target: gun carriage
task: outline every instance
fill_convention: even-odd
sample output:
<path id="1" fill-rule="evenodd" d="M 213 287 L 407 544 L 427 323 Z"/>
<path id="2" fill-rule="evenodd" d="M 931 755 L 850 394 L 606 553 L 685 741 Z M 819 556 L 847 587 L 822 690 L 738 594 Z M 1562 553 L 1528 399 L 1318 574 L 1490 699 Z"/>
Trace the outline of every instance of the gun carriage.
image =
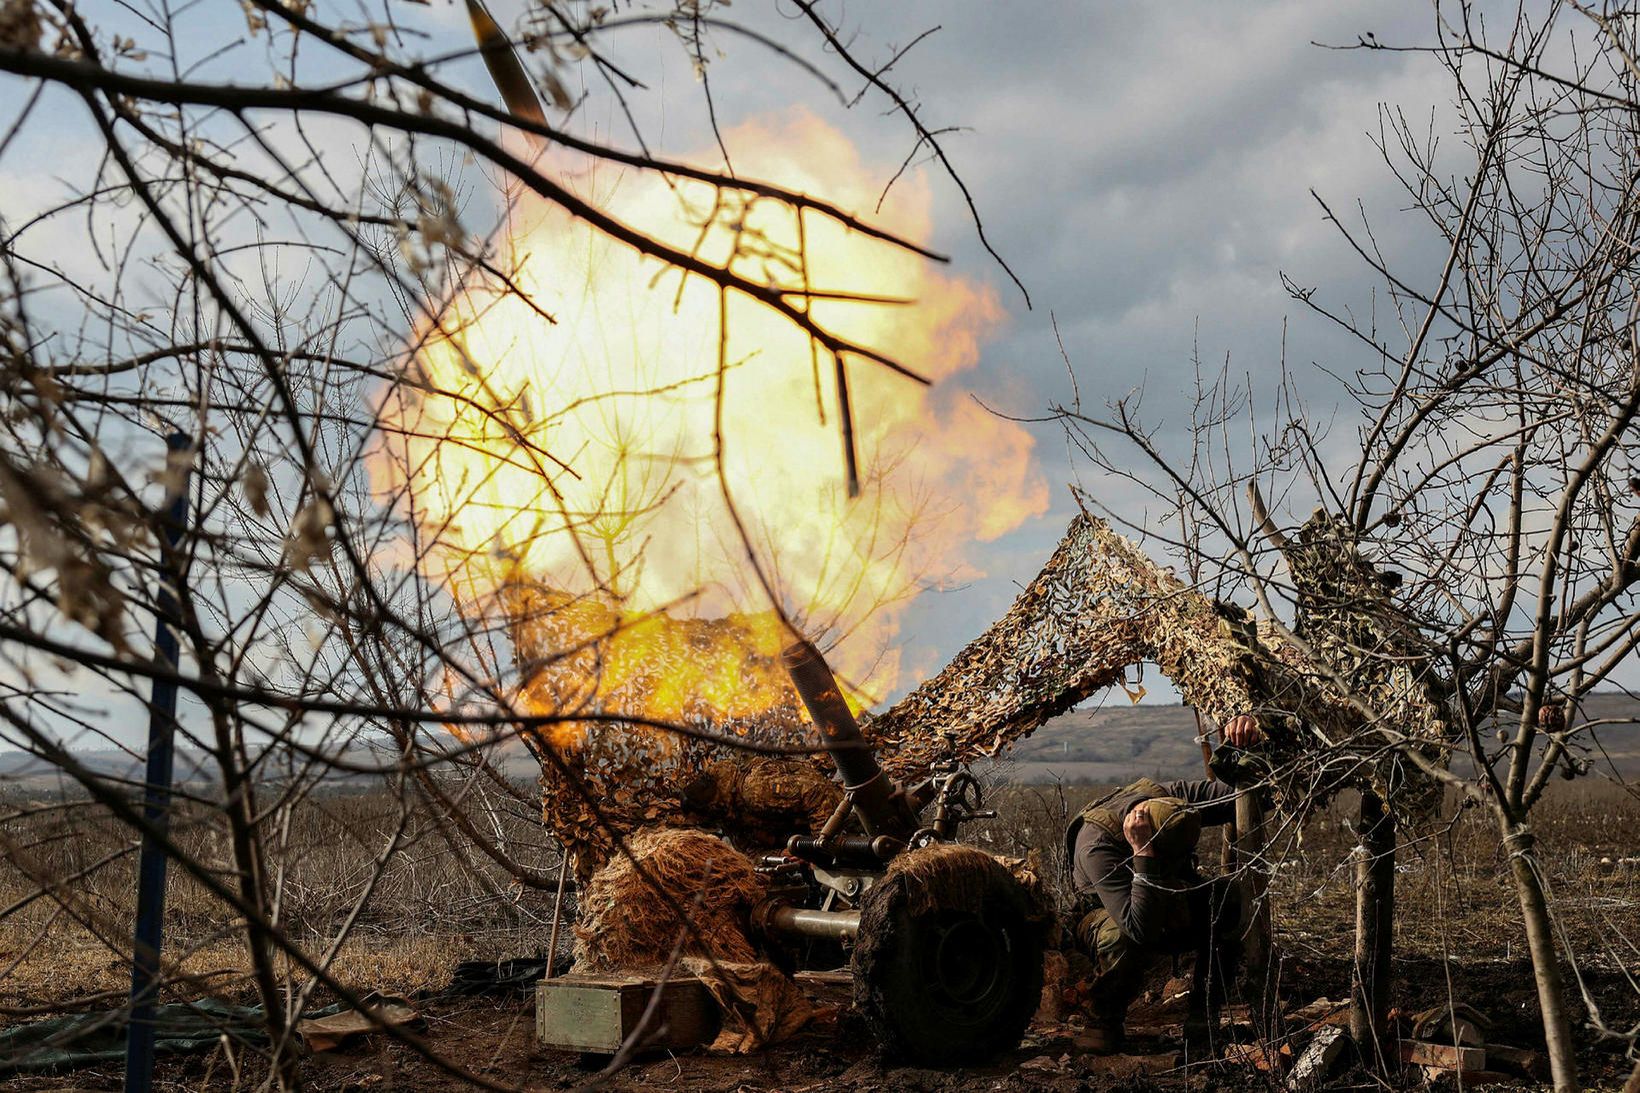
<path id="1" fill-rule="evenodd" d="M 844 785 L 844 800 L 817 834 L 791 836 L 783 853 L 764 856 L 759 869 L 770 881 L 769 896 L 753 911 L 753 928 L 774 941 L 841 941 L 850 946 L 855 999 L 871 1028 L 891 1052 L 913 1060 L 946 1063 L 984 1060 L 1017 1046 L 1041 996 L 1045 916 L 1039 900 L 993 855 L 955 842 L 962 824 L 996 815 L 984 809 L 980 782 L 950 753 L 935 762 L 927 777 L 912 787 L 901 786 L 880 766 L 822 655 L 812 644 L 801 640 L 783 651 L 784 664 Z"/>

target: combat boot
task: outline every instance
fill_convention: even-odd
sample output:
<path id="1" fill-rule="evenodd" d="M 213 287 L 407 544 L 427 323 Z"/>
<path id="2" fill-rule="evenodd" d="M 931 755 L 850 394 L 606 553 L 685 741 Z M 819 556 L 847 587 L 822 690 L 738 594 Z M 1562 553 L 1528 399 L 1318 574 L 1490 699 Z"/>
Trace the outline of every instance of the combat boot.
<path id="1" fill-rule="evenodd" d="M 1093 1022 L 1084 1032 L 1076 1036 L 1073 1042 L 1075 1047 L 1082 1053 L 1100 1056 L 1121 1054 L 1126 1045 L 1124 1024 L 1121 1020 L 1112 1021 L 1106 1020 Z"/>

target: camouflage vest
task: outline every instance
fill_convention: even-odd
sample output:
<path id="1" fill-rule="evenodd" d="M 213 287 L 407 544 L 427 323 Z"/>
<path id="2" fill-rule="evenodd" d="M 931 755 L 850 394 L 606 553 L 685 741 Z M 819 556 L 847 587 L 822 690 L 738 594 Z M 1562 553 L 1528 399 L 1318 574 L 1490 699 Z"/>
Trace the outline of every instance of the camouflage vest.
<path id="1" fill-rule="evenodd" d="M 1137 803 L 1154 798 L 1168 796 L 1166 789 L 1150 778 L 1143 777 L 1104 796 L 1086 806 L 1070 821 L 1065 834 L 1065 866 L 1068 873 L 1074 875 L 1075 848 L 1078 837 L 1084 825 L 1091 823 L 1119 842 L 1123 840 L 1122 830 L 1124 817 Z"/>

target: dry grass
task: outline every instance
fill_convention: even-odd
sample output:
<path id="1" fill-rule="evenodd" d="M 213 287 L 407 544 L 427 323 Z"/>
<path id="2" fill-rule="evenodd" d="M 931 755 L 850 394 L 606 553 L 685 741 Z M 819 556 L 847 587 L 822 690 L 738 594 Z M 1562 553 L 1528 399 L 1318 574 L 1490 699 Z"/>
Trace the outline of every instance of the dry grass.
<path id="1" fill-rule="evenodd" d="M 270 817 L 269 870 L 278 891 L 279 924 L 306 953 L 319 957 L 347 932 L 330 967 L 342 981 L 366 989 L 410 992 L 443 985 L 459 959 L 534 953 L 545 948 L 553 893 L 522 888 L 498 868 L 467 851 L 459 855 L 428 820 L 412 817 L 383 866 L 376 866 L 400 825 L 398 799 L 388 792 L 309 795 L 283 815 Z M 0 1013 L 14 1019 L 49 1010 L 92 1007 L 117 1001 L 129 990 L 128 946 L 133 924 L 137 853 L 132 834 L 100 808 L 82 800 L 14 800 L 6 803 L 5 845 L 0 857 Z M 168 874 L 164 946 L 172 996 L 191 997 L 205 993 L 249 1000 L 243 928 L 235 913 L 175 864 Z M 234 874 L 219 811 L 182 803 L 173 819 L 173 836 L 195 859 L 231 885 Z M 555 863 L 556 850 L 538 823 L 498 811 L 493 820 L 514 851 L 541 868 Z M 283 969 L 294 983 L 306 978 L 294 965 Z"/>
<path id="2" fill-rule="evenodd" d="M 128 988 L 129 967 L 120 954 L 129 935 L 135 857 L 118 827 L 82 803 L 68 803 L 5 825 L 5 837 L 32 865 L 66 880 L 58 895 L 113 940 L 107 944 L 50 897 L 27 899 L 38 888 L 18 867 L 16 853 L 0 864 L 0 1020 L 21 1020 L 50 1011 L 118 1004 Z M 1404 841 L 1398 872 L 1396 998 L 1408 1011 L 1456 997 L 1474 1002 L 1498 1019 L 1503 1041 L 1531 1045 L 1539 1036 L 1515 893 L 1489 817 L 1476 810 L 1457 810 L 1445 821 Z M 457 960 L 541 953 L 549 927 L 551 892 L 521 892 L 493 868 L 461 861 L 432 829 L 410 831 L 331 965 L 338 979 L 358 989 L 408 993 L 442 987 Z M 1640 965 L 1640 869 L 1603 867 L 1600 859 L 1628 856 L 1640 843 L 1640 810 L 1623 790 L 1591 780 L 1556 786 L 1536 816 L 1543 857 L 1566 936 L 1577 946 L 1588 987 L 1613 1024 L 1640 1019 L 1640 995 L 1625 977 Z M 1278 829 L 1271 851 L 1278 944 L 1284 956 L 1283 995 L 1295 1003 L 1347 992 L 1354 895 L 1351 872 L 1353 802 L 1343 798 L 1300 830 Z M 274 848 L 285 926 L 309 954 L 323 953 L 372 873 L 372 863 L 397 823 L 394 797 L 384 792 L 310 798 L 289 817 Z M 211 994 L 252 1002 L 238 922 L 196 883 L 174 873 L 168 906 L 166 952 L 186 975 L 171 987 L 172 996 Z M 982 846 L 1008 854 L 1039 850 L 1046 880 L 1062 879 L 1059 845 L 1066 818 L 1100 791 L 1095 787 L 1001 786 L 990 799 L 1001 815 L 972 832 Z M 222 836 L 203 810 L 183 811 L 178 837 L 212 867 L 227 870 Z M 1609 1076 L 1627 1070 L 1614 1049 L 1581 1033 L 1588 1073 Z M 520 818 L 502 828 L 518 847 L 546 849 L 541 828 Z M 1203 857 L 1215 857 L 1215 835 L 1203 839 Z M 306 977 L 287 966 L 293 985 Z"/>
<path id="3" fill-rule="evenodd" d="M 11 852 L 0 859 L 0 1005 L 9 1009 L 84 1001 L 127 986 L 128 966 L 119 954 L 130 934 L 135 878 L 135 844 L 120 826 L 86 802 L 35 803 L 32 814 L 6 825 Z M 523 889 L 481 860 L 458 858 L 431 826 L 409 830 L 358 915 L 336 962 L 352 981 L 404 990 L 424 986 L 467 955 L 530 953 L 544 946 L 553 893 Z M 1507 960 L 1521 953 L 1522 936 L 1514 891 L 1494 826 L 1480 810 L 1453 810 L 1446 820 L 1405 837 L 1398 865 L 1398 943 L 1405 956 Z M 1588 962 L 1633 968 L 1640 953 L 1625 939 L 1640 939 L 1640 868 L 1602 866 L 1601 860 L 1630 857 L 1640 845 L 1640 808 L 1626 790 L 1606 783 L 1583 781 L 1553 788 L 1535 816 L 1544 862 L 1563 922 Z M 310 797 L 294 810 L 281 841 L 272 845 L 283 928 L 309 952 L 321 952 L 339 934 L 397 820 L 395 799 L 384 791 Z M 1284 946 L 1295 955 L 1337 955 L 1353 927 L 1353 801 L 1345 795 L 1299 830 L 1278 827 L 1271 845 L 1273 898 Z M 1067 818 L 1103 790 L 1092 786 L 1000 786 L 991 793 L 999 818 L 977 824 L 971 834 L 982 846 L 1011 855 L 1039 850 L 1045 878 L 1063 885 L 1062 834 Z M 239 921 L 192 878 L 173 867 L 167 897 L 166 952 L 190 975 L 237 990 L 242 967 Z M 180 842 L 224 877 L 231 876 L 224 837 L 206 810 L 183 807 L 174 828 Z M 552 853 L 540 826 L 514 820 L 509 845 Z M 19 868 L 19 858 L 37 875 L 60 878 L 57 902 Z M 1210 831 L 1202 842 L 1204 858 L 1213 859 L 1217 837 Z"/>

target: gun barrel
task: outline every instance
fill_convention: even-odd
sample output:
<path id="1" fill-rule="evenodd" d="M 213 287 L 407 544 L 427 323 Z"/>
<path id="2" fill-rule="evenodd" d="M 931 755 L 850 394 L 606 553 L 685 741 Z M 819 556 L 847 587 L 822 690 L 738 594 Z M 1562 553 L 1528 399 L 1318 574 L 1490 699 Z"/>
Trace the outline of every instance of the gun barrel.
<path id="1" fill-rule="evenodd" d="M 833 911 L 810 909 L 777 903 L 764 912 L 762 920 L 764 931 L 777 936 L 814 938 L 826 940 L 852 940 L 858 935 L 861 911 L 857 910 Z"/>
<path id="2" fill-rule="evenodd" d="M 811 642 L 800 640 L 787 647 L 782 654 L 783 662 L 798 693 L 822 737 L 847 789 L 856 789 L 869 783 L 882 773 L 874 755 L 866 744 L 857 722 L 822 654 Z"/>
<path id="3" fill-rule="evenodd" d="M 900 789 L 882 770 L 867 743 L 824 657 L 812 643 L 799 639 L 784 650 L 781 658 L 799 695 L 818 730 L 868 835 L 886 834 L 907 838 L 915 825 Z"/>

